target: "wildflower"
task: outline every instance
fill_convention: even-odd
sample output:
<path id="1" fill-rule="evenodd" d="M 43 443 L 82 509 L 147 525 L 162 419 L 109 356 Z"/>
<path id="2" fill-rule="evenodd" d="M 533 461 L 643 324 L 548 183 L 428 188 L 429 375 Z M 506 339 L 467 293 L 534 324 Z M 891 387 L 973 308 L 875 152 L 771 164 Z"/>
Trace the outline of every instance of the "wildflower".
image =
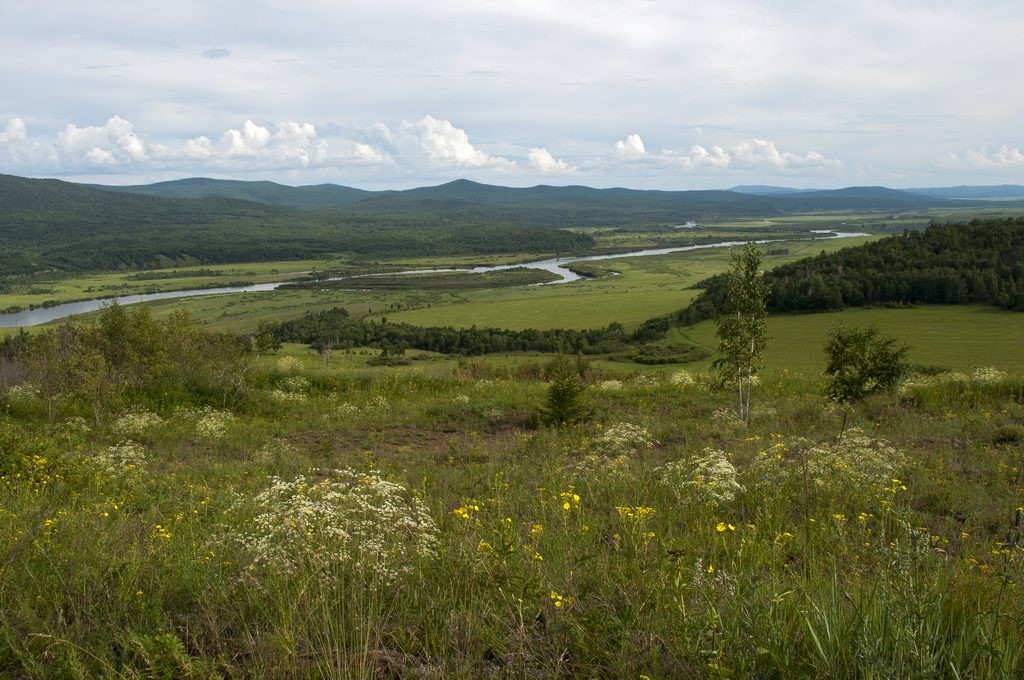
<path id="1" fill-rule="evenodd" d="M 723 533 L 727 531 L 735 531 L 736 528 L 733 524 L 724 522 L 718 522 L 716 526 L 716 531 L 719 533 Z"/>
<path id="2" fill-rule="evenodd" d="M 679 387 L 690 387 L 696 384 L 695 378 L 686 370 L 679 370 L 672 374 L 669 381 L 673 385 Z"/>
<path id="3" fill-rule="evenodd" d="M 123 479 L 142 472 L 145 468 L 147 463 L 145 449 L 139 444 L 129 441 L 125 441 L 107 448 L 96 454 L 93 460 L 100 472 L 108 477 L 116 479 Z"/>
<path id="4" fill-rule="evenodd" d="M 722 504 L 733 500 L 737 493 L 744 490 L 737 480 L 737 472 L 735 466 L 730 462 L 726 453 L 720 450 L 705 448 L 701 457 L 691 461 L 678 461 L 665 464 L 655 469 L 660 476 L 662 483 L 674 488 L 680 495 L 689 495 L 701 502 L 712 505 Z"/>
<path id="5" fill-rule="evenodd" d="M 638 506 L 634 507 L 628 506 L 616 506 L 616 510 L 621 518 L 626 519 L 638 524 L 644 522 L 655 513 L 654 508 L 650 507 Z"/>
<path id="6" fill-rule="evenodd" d="M 141 409 L 132 409 L 120 415 L 113 424 L 111 429 L 117 435 L 121 437 L 132 437 L 142 435 L 150 429 L 163 423 L 163 419 L 157 414 Z"/>
<path id="7" fill-rule="evenodd" d="M 1004 381 L 1007 377 L 1007 373 L 992 367 L 977 368 L 971 375 L 971 379 L 975 382 L 986 384 L 995 384 Z"/>
<path id="8" fill-rule="evenodd" d="M 559 499 L 563 510 L 567 512 L 574 509 L 578 509 L 580 504 L 581 498 L 575 491 L 575 486 L 570 486 L 568 491 L 560 492 Z"/>
<path id="9" fill-rule="evenodd" d="M 596 386 L 599 390 L 606 391 L 619 391 L 623 389 L 623 381 L 611 379 L 613 380 L 604 380 L 598 383 Z"/>
<path id="10" fill-rule="evenodd" d="M 532 560 L 535 561 L 543 561 L 543 556 L 539 553 L 540 552 L 534 551 L 532 556 Z"/>
<path id="11" fill-rule="evenodd" d="M 595 453 L 606 456 L 632 456 L 653 448 L 656 443 L 649 431 L 644 427 L 629 423 L 622 423 L 608 428 L 598 437 L 593 442 L 593 448 Z"/>
<path id="12" fill-rule="evenodd" d="M 324 570 L 334 567 L 350 567 L 364 570 L 375 585 L 389 584 L 412 570 L 416 561 L 436 554 L 437 528 L 423 504 L 400 485 L 387 481 L 375 473 L 359 473 L 346 468 L 320 473 L 325 478 L 315 481 L 301 475 L 290 481 L 272 477 L 269 487 L 250 498 L 240 498 L 230 512 L 241 517 L 228 535 L 248 554 L 249 571 L 271 570 L 289 575 L 303 566 Z"/>

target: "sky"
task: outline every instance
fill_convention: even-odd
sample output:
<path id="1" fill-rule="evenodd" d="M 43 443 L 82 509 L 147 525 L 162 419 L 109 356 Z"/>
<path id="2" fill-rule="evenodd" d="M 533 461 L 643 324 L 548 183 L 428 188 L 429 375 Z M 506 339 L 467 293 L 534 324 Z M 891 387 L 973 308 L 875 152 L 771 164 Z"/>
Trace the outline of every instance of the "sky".
<path id="1" fill-rule="evenodd" d="M 0 173 L 112 184 L 135 184 L 194 176 L 273 181 L 294 185 L 330 182 L 371 189 L 433 185 L 460 178 L 511 186 L 543 184 L 685 190 L 756 184 L 826 188 L 860 185 L 900 187 L 1024 183 L 1024 90 L 1017 79 L 1024 60 L 1024 5 L 1017 0 L 903 1 L 561 0 L 433 0 L 147 1 L 3 0 L 0 9 Z"/>

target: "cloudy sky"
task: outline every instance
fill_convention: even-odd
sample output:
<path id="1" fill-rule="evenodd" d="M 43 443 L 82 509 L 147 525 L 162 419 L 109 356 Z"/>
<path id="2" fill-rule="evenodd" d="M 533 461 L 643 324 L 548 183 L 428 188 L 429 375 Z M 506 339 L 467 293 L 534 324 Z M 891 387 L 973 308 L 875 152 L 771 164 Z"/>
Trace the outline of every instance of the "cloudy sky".
<path id="1" fill-rule="evenodd" d="M 1024 59 L 1024 6 L 1017 0 L 770 1 L 604 0 L 434 0 L 146 1 L 3 0 L 0 9 L 0 173 L 122 184 L 195 176 L 273 180 L 291 184 L 333 182 L 368 188 L 403 188 L 465 178 L 502 185 L 569 184 L 669 189 L 724 188 L 740 184 L 828 187 L 875 184 L 897 187 L 1024 182 L 1024 91 L 1018 78 Z"/>

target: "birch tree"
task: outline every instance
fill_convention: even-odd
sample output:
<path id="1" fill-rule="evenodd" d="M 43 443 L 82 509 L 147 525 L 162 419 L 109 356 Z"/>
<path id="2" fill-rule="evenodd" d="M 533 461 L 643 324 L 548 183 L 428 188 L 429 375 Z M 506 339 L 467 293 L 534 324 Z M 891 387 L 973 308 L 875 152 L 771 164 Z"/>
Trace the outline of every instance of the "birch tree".
<path id="1" fill-rule="evenodd" d="M 761 256 L 754 243 L 749 242 L 741 250 L 732 252 L 732 266 L 728 274 L 727 297 L 716 318 L 720 357 L 713 365 L 724 383 L 734 389 L 738 402 L 738 414 L 745 424 L 749 424 L 750 414 L 751 391 L 761 364 L 766 343 L 766 305 L 769 288 L 760 269 Z"/>

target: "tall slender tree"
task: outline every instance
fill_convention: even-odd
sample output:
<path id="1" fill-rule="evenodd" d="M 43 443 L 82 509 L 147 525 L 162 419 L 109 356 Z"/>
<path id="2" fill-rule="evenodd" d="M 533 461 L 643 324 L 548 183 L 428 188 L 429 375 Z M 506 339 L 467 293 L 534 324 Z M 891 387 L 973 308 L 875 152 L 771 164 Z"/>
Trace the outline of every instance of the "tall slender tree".
<path id="1" fill-rule="evenodd" d="M 732 252 L 732 267 L 728 274 L 727 293 L 723 306 L 718 310 L 717 325 L 720 358 L 715 361 L 714 366 L 724 383 L 736 390 L 738 401 L 738 414 L 745 424 L 749 424 L 751 392 L 758 371 L 763 361 L 763 353 L 767 342 L 766 321 L 769 288 L 760 269 L 761 255 L 754 243 L 749 241 L 741 250 Z"/>

